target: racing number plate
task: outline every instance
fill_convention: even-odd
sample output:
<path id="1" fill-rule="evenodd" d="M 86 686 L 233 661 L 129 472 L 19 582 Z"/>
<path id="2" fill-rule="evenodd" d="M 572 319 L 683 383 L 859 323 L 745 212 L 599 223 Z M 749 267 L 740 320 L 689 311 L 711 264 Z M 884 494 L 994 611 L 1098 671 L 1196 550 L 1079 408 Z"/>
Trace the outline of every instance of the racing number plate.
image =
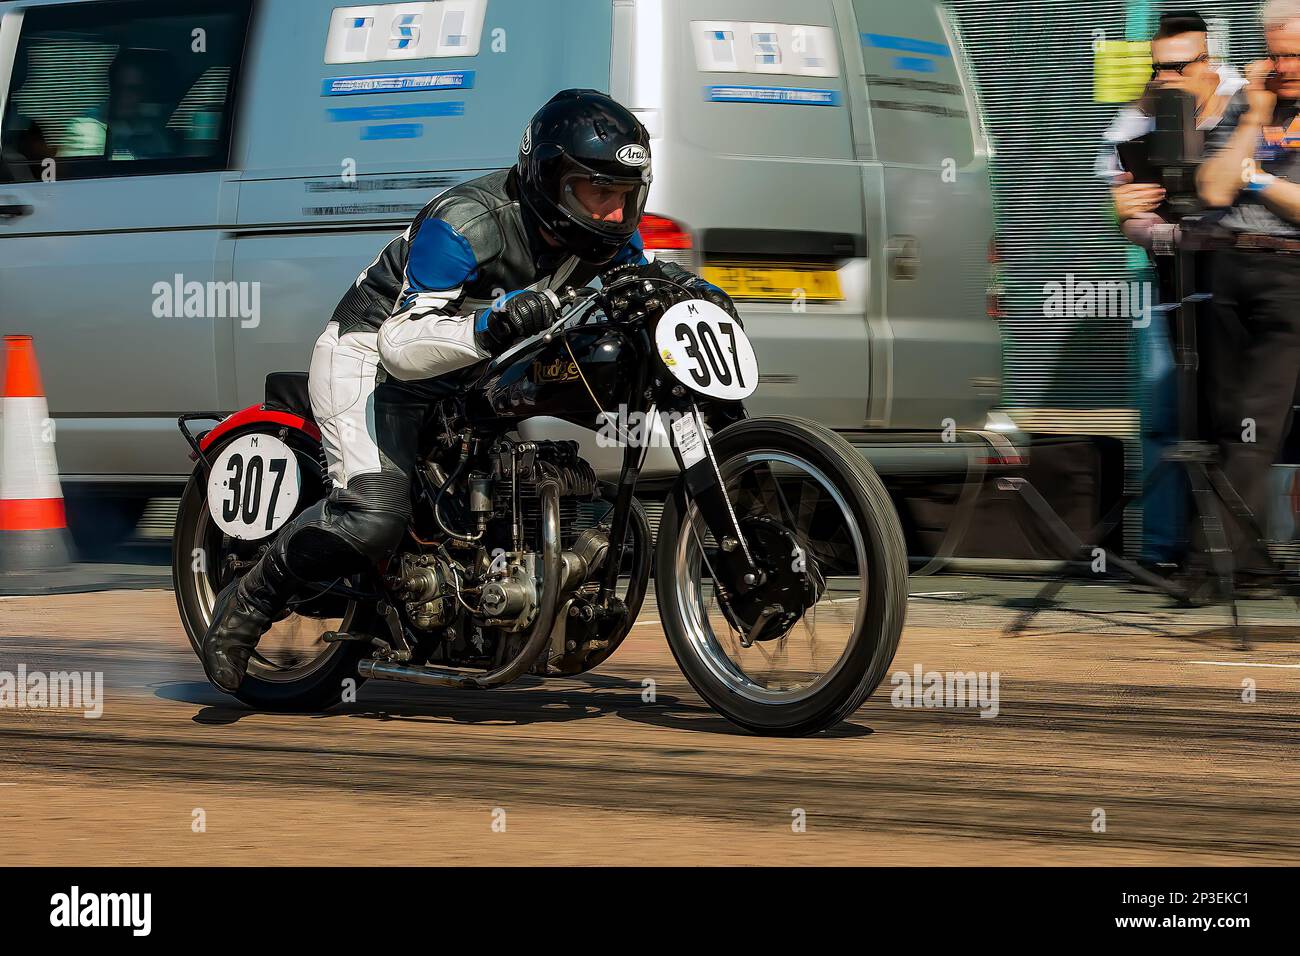
<path id="1" fill-rule="evenodd" d="M 222 531 L 238 540 L 257 540 L 273 534 L 292 516 L 300 496 L 300 473 L 297 459 L 290 447 L 274 436 L 263 434 L 248 434 L 231 441 L 213 462 L 208 481 L 208 507 L 212 518 Z"/>
<path id="2" fill-rule="evenodd" d="M 693 300 L 679 303 L 666 311 L 656 327 L 656 348 L 661 359 L 674 377 L 695 392 L 721 400 L 741 400 L 753 393 L 758 383 L 758 366 L 753 348 L 741 325 L 719 307 L 707 301 Z"/>

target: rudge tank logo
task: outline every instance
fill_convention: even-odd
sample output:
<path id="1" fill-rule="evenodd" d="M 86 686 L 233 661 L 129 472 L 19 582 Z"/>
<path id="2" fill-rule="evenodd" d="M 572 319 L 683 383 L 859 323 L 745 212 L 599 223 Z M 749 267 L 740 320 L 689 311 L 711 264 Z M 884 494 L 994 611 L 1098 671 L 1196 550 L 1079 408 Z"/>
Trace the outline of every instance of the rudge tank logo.
<path id="1" fill-rule="evenodd" d="M 539 384 L 550 384 L 577 381 L 581 378 L 578 367 L 572 360 L 557 357 L 549 362 L 537 361 L 532 367 L 535 382 Z"/>

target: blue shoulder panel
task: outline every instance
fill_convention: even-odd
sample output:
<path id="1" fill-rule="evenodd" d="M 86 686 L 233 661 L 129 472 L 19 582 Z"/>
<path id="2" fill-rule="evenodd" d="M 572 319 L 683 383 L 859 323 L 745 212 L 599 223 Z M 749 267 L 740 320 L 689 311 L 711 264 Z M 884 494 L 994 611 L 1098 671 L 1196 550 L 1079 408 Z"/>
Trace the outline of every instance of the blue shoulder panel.
<path id="1" fill-rule="evenodd" d="M 446 221 L 436 218 L 430 218 L 423 221 L 410 243 L 406 267 L 406 278 L 412 290 L 418 292 L 451 290 L 476 277 L 478 263 L 469 242 Z"/>
<path id="2" fill-rule="evenodd" d="M 638 229 L 632 236 L 611 262 L 610 266 L 629 264 L 644 265 L 648 263 L 644 253 L 644 242 Z"/>

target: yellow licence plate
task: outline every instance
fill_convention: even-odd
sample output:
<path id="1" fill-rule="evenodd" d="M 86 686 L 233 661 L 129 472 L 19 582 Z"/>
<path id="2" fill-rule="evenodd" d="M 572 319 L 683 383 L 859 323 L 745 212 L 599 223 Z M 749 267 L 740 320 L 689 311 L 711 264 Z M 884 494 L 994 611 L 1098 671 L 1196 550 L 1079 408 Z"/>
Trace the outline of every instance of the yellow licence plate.
<path id="1" fill-rule="evenodd" d="M 843 300 L 843 296 L 837 272 L 830 269 L 811 269 L 780 266 L 721 263 L 702 266 L 702 277 L 723 289 L 735 300 L 747 301 L 789 301 L 798 297 L 798 290 L 803 290 L 803 301 L 824 302 Z"/>

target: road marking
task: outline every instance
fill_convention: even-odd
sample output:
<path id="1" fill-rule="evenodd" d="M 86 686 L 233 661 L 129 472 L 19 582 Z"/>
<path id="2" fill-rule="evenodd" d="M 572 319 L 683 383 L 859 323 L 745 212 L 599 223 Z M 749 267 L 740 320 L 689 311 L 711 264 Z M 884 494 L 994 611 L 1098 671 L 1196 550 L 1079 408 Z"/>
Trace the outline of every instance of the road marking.
<path id="1" fill-rule="evenodd" d="M 966 592 L 952 591 L 939 591 L 935 592 L 915 592 L 910 594 L 909 597 L 942 597 L 965 596 Z"/>
<path id="2" fill-rule="evenodd" d="M 1284 664 L 1275 663 L 1247 662 L 1195 661 L 1191 661 L 1190 664 L 1206 665 L 1213 666 L 1278 668 L 1281 669 L 1300 669 L 1300 663 Z"/>

